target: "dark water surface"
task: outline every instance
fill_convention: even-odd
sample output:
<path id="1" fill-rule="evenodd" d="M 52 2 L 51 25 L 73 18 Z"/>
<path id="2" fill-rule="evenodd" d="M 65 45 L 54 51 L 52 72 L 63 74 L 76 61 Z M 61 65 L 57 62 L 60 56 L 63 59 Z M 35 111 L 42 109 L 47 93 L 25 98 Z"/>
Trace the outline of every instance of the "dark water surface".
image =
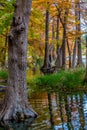
<path id="1" fill-rule="evenodd" d="M 0 126 L 0 130 L 87 130 L 87 95 L 86 93 L 78 94 L 64 94 L 64 95 L 60 93 L 56 92 L 57 93 L 51 93 L 39 92 L 37 93 L 33 93 L 31 94 L 29 99 L 30 103 L 31 104 L 33 108 L 38 114 L 39 115 L 37 119 L 33 120 L 26 120 L 25 122 L 19 123 L 12 123 L 2 124 L 2 126 Z"/>

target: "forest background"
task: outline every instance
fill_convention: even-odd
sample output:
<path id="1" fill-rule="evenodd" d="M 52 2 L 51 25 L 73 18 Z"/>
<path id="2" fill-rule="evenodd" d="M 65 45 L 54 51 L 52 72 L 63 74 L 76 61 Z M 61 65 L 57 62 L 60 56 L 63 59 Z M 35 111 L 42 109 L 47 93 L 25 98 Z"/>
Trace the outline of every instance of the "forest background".
<path id="1" fill-rule="evenodd" d="M 76 71 L 75 68 L 79 67 L 86 66 L 87 36 L 86 37 L 87 31 L 87 4 L 86 0 L 37 0 L 33 0 L 32 3 L 31 15 L 30 20 L 29 26 L 28 43 L 28 51 L 27 56 L 28 54 L 27 63 L 27 81 L 28 81 L 34 77 L 40 76 L 43 74 L 41 73 L 48 74 L 58 72 L 61 70 L 67 70 L 71 69 L 70 70 L 69 76 L 71 72 L 71 70 Z M 1 82 L 3 78 L 7 80 L 8 60 L 8 46 L 7 41 L 10 28 L 11 20 L 13 15 L 14 9 L 15 8 L 11 6 L 14 4 L 14 0 L 1 0 L 0 3 L 0 55 L 0 72 Z M 87 69 L 84 68 L 85 73 Z M 80 69 L 80 75 L 82 71 Z M 85 77 L 85 74 L 82 76 Z"/>

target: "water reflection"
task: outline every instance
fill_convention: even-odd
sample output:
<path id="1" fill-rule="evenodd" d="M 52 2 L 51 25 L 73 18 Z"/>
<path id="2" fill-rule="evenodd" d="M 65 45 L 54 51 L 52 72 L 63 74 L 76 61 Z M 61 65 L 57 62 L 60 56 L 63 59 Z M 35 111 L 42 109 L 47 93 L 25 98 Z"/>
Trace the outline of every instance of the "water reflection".
<path id="1" fill-rule="evenodd" d="M 57 93 L 43 93 L 39 92 L 41 93 L 32 93 L 30 96 L 29 100 L 33 108 L 39 115 L 38 117 L 34 122 L 31 120 L 20 123 L 8 123 L 0 128 L 0 130 L 87 130 L 87 95 L 86 93 L 78 94 L 67 94 L 69 95 L 64 94 L 64 95 L 60 93 L 56 92 Z"/>
<path id="2" fill-rule="evenodd" d="M 0 122 L 0 130 L 29 130 L 29 128 L 30 128 L 32 123 L 33 123 L 35 119 L 34 118 L 30 118 L 30 119 L 20 122 L 6 122 L 2 123 L 4 122 Z"/>

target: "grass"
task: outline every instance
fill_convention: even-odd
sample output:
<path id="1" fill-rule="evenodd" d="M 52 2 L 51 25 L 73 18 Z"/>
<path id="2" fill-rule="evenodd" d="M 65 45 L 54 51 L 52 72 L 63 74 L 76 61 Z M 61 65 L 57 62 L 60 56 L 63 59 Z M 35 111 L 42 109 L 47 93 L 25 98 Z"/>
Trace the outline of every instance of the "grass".
<path id="1" fill-rule="evenodd" d="M 83 83 L 85 75 L 85 68 L 77 68 L 75 69 L 68 70 L 62 71 L 64 70 L 57 72 L 59 73 L 48 75 L 43 76 L 36 78 L 34 78 L 29 81 L 28 82 L 30 88 L 34 90 L 47 90 L 45 91 L 50 90 L 55 90 L 57 89 L 63 91 L 68 91 L 68 90 L 70 91 L 75 90 L 75 91 L 79 89 L 81 90 L 83 89 L 82 85 L 83 87 Z"/>
<path id="2" fill-rule="evenodd" d="M 65 70 L 60 70 L 58 73 L 47 75 L 36 77 L 38 76 L 34 77 L 31 77 L 31 79 L 28 75 L 29 75 L 31 74 L 27 74 L 27 84 L 28 84 L 30 90 L 35 91 L 41 91 L 39 90 L 43 91 L 41 90 L 49 91 L 47 90 L 52 91 L 58 90 L 61 91 L 66 91 L 64 92 L 71 91 L 76 91 L 86 89 L 87 84 L 84 88 L 83 83 L 85 75 L 85 68 L 77 68 L 75 69 L 66 70 L 64 71 Z M 5 79 L 3 80 L 7 80 L 8 76 L 8 74 L 7 70 L 1 70 L 0 73 L 0 80 Z"/>

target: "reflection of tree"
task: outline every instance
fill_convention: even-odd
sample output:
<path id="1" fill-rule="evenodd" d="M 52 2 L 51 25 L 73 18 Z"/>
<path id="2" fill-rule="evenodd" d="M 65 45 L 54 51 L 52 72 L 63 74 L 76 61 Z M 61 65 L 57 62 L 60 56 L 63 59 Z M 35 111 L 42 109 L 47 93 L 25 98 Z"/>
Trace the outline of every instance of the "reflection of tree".
<path id="1" fill-rule="evenodd" d="M 48 93 L 48 101 L 49 105 L 48 103 L 49 107 L 50 119 L 51 126 L 53 129 L 54 125 L 53 116 L 52 110 L 52 106 L 51 95 L 52 94 Z"/>
<path id="2" fill-rule="evenodd" d="M 24 121 L 20 122 L 3 122 L 5 123 L 0 122 L 0 126 L 3 128 L 0 130 L 29 130 L 29 129 L 31 125 L 34 121 L 36 119 L 33 118 L 31 118 Z"/>
<path id="3" fill-rule="evenodd" d="M 79 115 L 79 114 L 77 106 L 78 105 L 76 99 L 76 95 L 72 95 L 72 99 L 71 97 L 72 100 L 71 100 L 72 114 L 72 120 L 71 120 L 73 128 L 76 129 L 78 128 L 78 130 L 80 126 Z"/>
<path id="4" fill-rule="evenodd" d="M 68 101 L 69 96 L 68 98 L 66 94 L 64 98 L 65 103 L 65 107 L 67 119 L 67 124 L 68 130 L 71 130 L 71 111 L 69 105 L 69 99 Z"/>
<path id="5" fill-rule="evenodd" d="M 64 120 L 63 119 L 62 106 L 61 101 L 62 103 L 62 96 L 59 92 L 59 104 L 60 114 L 62 125 L 62 129 L 64 130 L 63 124 Z"/>
<path id="6" fill-rule="evenodd" d="M 83 100 L 81 95 L 77 94 L 79 95 L 72 95 L 71 100 L 71 104 L 72 118 L 71 116 L 72 120 L 71 120 L 73 127 L 73 129 L 78 129 L 76 128 L 84 130 L 84 118 L 83 113 L 84 115 L 83 111 L 83 107 L 82 100 Z"/>
<path id="7" fill-rule="evenodd" d="M 79 116 L 80 123 L 81 127 L 79 128 L 83 128 L 83 130 L 84 130 L 84 116 L 83 108 L 82 99 L 83 101 L 82 97 L 83 99 L 82 95 L 81 93 L 81 95 L 77 95 L 76 98 L 76 103 L 78 108 Z"/>
<path id="8" fill-rule="evenodd" d="M 84 121 L 84 129 L 82 130 L 87 129 L 87 124 L 86 126 L 87 122 L 87 96 L 86 92 L 83 96 L 82 105 L 83 103 L 82 107 L 83 105 L 83 109 Z"/>
<path id="9" fill-rule="evenodd" d="M 43 94 L 36 95 L 37 96 L 35 97 L 35 94 L 30 102 L 33 102 L 33 107 L 39 108 L 38 111 L 39 115 L 41 115 L 42 116 L 38 118 L 34 124 L 35 125 L 30 125 L 32 124 L 34 120 L 33 119 L 24 121 L 25 122 L 18 123 L 12 122 L 14 123 L 9 122 L 5 122 L 5 124 L 1 123 L 0 126 L 0 130 L 32 130 L 33 128 L 38 129 L 47 129 L 47 122 L 49 123 L 48 119 L 50 114 L 50 120 L 51 126 L 50 130 L 52 129 L 53 130 L 55 128 L 53 127 L 63 130 L 67 130 L 65 129 L 71 130 L 76 129 L 80 129 L 82 130 L 87 129 L 86 127 L 87 121 L 87 96 L 86 94 L 78 95 L 62 95 L 62 94 L 57 92 L 55 95 L 54 95 L 50 93 L 42 95 Z M 43 107 L 44 105 L 46 106 L 45 108 Z M 48 116 L 48 111 L 49 111 L 49 115 Z M 42 100 L 37 100 L 39 99 L 41 99 Z M 38 97 L 38 99 L 36 98 L 37 97 Z M 49 106 L 49 110 L 48 109 Z M 46 123 L 45 121 L 46 119 Z"/>

